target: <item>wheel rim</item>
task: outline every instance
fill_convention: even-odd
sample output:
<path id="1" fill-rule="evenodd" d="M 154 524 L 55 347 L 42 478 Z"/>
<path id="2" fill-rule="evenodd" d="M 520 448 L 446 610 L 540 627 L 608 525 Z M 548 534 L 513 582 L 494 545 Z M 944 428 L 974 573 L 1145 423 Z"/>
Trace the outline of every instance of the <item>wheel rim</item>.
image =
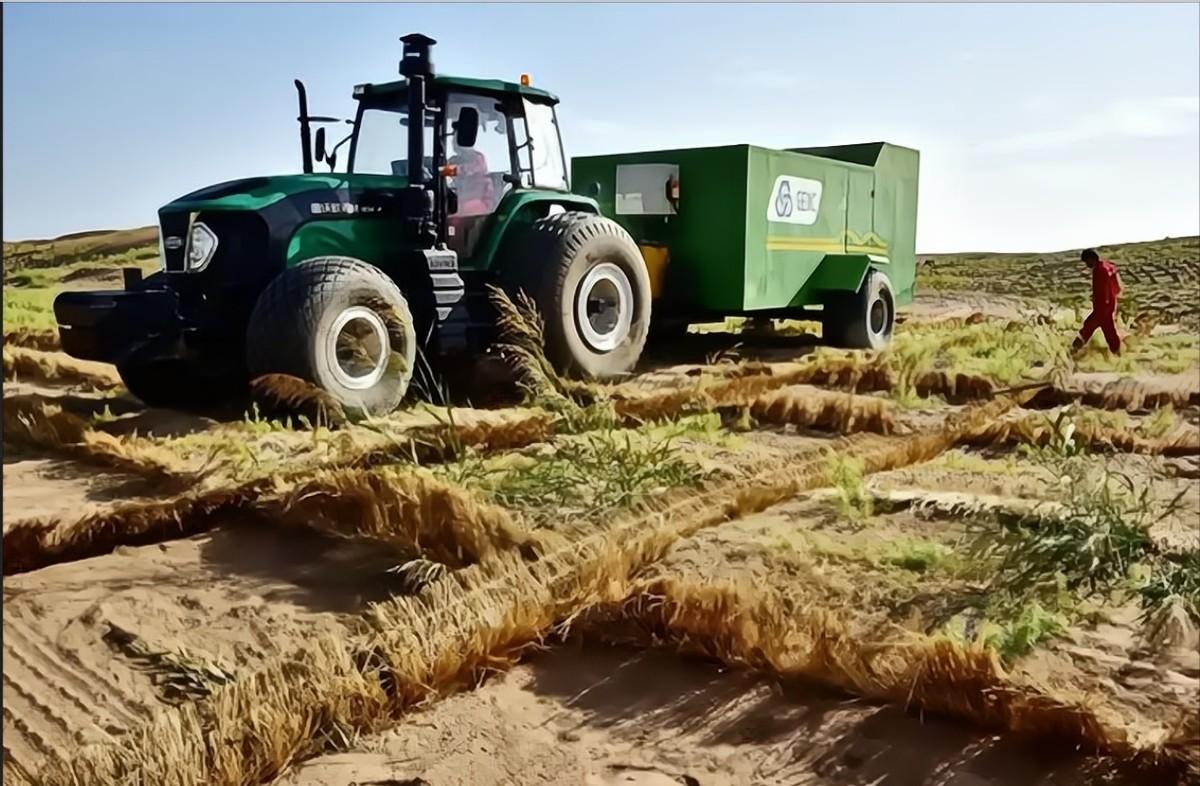
<path id="1" fill-rule="evenodd" d="M 621 345 L 629 335 L 632 322 L 633 292 L 628 276 L 619 266 L 611 263 L 601 263 L 590 270 L 581 282 L 576 295 L 576 319 L 580 333 L 585 343 L 593 350 L 599 352 L 609 352 Z"/>
<path id="2" fill-rule="evenodd" d="M 877 298 L 872 304 L 869 316 L 869 327 L 872 333 L 876 335 L 881 335 L 886 332 L 887 318 L 887 305 L 882 298 Z"/>
<path id="3" fill-rule="evenodd" d="M 327 338 L 327 355 L 331 360 L 332 373 L 339 383 L 348 389 L 365 390 L 378 383 L 386 371 L 390 342 L 387 329 L 382 319 L 375 311 L 363 306 L 353 306 L 342 311 L 333 322 Z"/>

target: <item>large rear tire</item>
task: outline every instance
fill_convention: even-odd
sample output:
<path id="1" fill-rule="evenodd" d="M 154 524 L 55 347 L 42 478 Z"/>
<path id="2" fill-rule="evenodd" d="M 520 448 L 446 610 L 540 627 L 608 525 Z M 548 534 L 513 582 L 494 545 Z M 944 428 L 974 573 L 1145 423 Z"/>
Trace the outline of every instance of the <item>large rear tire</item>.
<path id="1" fill-rule="evenodd" d="M 830 346 L 851 349 L 883 350 L 890 342 L 895 322 L 895 301 L 889 278 L 880 271 L 872 269 L 867 274 L 858 291 L 851 293 L 835 293 L 825 301 L 822 322 L 823 341 Z"/>
<path id="2" fill-rule="evenodd" d="M 408 302 L 394 282 L 375 266 L 348 257 L 322 257 L 306 261 L 279 274 L 260 295 L 249 322 L 246 343 L 247 364 L 252 378 L 272 373 L 287 374 L 304 379 L 325 390 L 344 407 L 375 415 L 388 413 L 400 405 L 408 389 L 414 371 L 417 336 Z"/>
<path id="3" fill-rule="evenodd" d="M 649 276 L 642 255 L 632 238 L 620 225 L 604 217 L 583 212 L 563 212 L 540 219 L 507 244 L 501 264 L 501 275 L 511 295 L 521 289 L 536 302 L 544 321 L 547 357 L 560 373 L 586 378 L 607 379 L 630 373 L 638 362 L 646 342 L 651 316 L 651 297 Z"/>

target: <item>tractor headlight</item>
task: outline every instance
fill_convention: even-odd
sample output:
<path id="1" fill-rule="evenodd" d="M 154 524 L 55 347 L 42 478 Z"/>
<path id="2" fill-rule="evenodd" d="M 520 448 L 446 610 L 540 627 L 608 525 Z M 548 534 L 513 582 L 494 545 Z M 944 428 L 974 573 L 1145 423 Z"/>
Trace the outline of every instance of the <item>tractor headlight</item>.
<path id="1" fill-rule="evenodd" d="M 202 222 L 193 223 L 190 231 L 187 258 L 187 266 L 189 271 L 199 271 L 204 269 L 209 263 L 214 255 L 218 245 L 218 239 L 214 232 Z"/>

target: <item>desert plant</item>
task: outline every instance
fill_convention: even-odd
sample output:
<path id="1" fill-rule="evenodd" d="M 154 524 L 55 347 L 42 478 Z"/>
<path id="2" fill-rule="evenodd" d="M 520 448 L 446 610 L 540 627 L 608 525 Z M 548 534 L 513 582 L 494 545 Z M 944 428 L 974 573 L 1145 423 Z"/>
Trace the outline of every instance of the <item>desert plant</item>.
<path id="1" fill-rule="evenodd" d="M 522 511 L 536 519 L 565 515 L 589 517 L 599 511 L 622 507 L 651 492 L 696 484 L 704 477 L 698 467 L 682 458 L 673 444 L 671 436 L 647 440 L 632 432 L 603 431 L 588 434 L 580 439 L 561 441 L 547 457 L 534 460 L 528 466 L 504 472 L 489 490 L 490 495 L 503 506 Z"/>
<path id="2" fill-rule="evenodd" d="M 1023 606 L 1014 619 L 1002 625 L 986 624 L 980 634 L 986 645 L 996 650 L 1004 661 L 1010 662 L 1029 653 L 1037 644 L 1061 634 L 1065 630 L 1068 623 L 1066 616 L 1059 612 L 1050 612 L 1034 599 Z"/>
<path id="3" fill-rule="evenodd" d="M 952 548 L 944 544 L 933 541 L 915 540 L 903 540 L 889 544 L 882 554 L 882 562 L 911 571 L 922 574 L 953 563 L 956 555 Z"/>
<path id="4" fill-rule="evenodd" d="M 985 564 L 995 566 L 991 586 L 1009 608 L 1018 608 L 1034 599 L 1056 612 L 1065 591 L 1067 598 L 1088 598 L 1132 587 L 1131 574 L 1135 567 L 1148 562 L 1156 579 L 1140 596 L 1147 611 L 1175 593 L 1175 584 L 1187 584 L 1188 573 L 1174 573 L 1172 567 L 1160 567 L 1163 561 L 1149 534 L 1150 526 L 1178 510 L 1184 491 L 1171 501 L 1158 501 L 1150 483 L 1139 483 L 1105 463 L 1097 474 L 1087 459 L 1087 449 L 1074 439 L 1074 420 L 1062 412 L 1054 422 L 1053 437 L 1043 446 L 1026 448 L 1027 454 L 1058 481 L 1060 510 L 1053 515 L 984 526 L 976 531 L 972 553 Z"/>
<path id="5" fill-rule="evenodd" d="M 1136 591 L 1147 617 L 1172 604 L 1178 604 L 1193 620 L 1200 621 L 1200 551 L 1191 550 L 1186 552 L 1166 554 L 1151 564 L 1149 574 L 1144 581 L 1137 586 Z"/>
<path id="6" fill-rule="evenodd" d="M 855 457 L 832 454 L 829 461 L 831 479 L 837 491 L 839 503 L 839 508 L 844 515 L 852 519 L 867 519 L 873 514 L 873 497 L 866 489 L 864 481 L 864 463 Z"/>
<path id="7" fill-rule="evenodd" d="M 1140 430 L 1148 437 L 1152 439 L 1161 439 L 1167 436 L 1176 425 L 1176 414 L 1173 404 L 1169 402 L 1165 405 L 1157 408 L 1146 418 L 1140 423 Z"/>

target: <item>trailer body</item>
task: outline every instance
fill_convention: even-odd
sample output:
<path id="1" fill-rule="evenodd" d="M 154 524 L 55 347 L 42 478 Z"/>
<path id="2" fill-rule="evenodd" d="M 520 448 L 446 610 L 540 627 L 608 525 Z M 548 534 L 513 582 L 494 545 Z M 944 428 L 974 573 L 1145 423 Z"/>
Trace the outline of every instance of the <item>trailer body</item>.
<path id="1" fill-rule="evenodd" d="M 856 291 L 871 268 L 888 277 L 897 305 L 909 304 L 913 296 L 919 152 L 884 142 L 864 144 L 779 150 L 747 145 L 666 150 L 579 157 L 572 160 L 572 181 L 576 189 L 596 199 L 603 214 L 619 222 L 641 247 L 651 272 L 655 309 L 686 317 L 745 314 L 787 314 L 825 303 L 830 292 Z"/>

